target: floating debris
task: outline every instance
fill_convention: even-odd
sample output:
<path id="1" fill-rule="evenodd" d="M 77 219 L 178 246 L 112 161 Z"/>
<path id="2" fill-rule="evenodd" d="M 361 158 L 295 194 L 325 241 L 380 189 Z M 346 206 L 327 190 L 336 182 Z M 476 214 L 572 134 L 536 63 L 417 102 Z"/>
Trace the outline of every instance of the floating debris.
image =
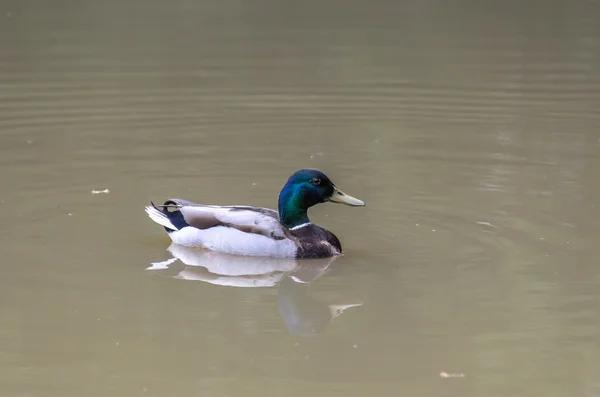
<path id="1" fill-rule="evenodd" d="M 487 226 L 495 228 L 499 228 L 499 227 L 489 222 L 480 221 L 476 221 L 475 223 L 480 225 Z"/>
<path id="2" fill-rule="evenodd" d="M 161 270 L 168 269 L 169 265 L 177 261 L 177 258 L 171 258 L 171 259 L 164 261 L 151 263 L 151 266 L 145 269 L 146 270 Z"/>
<path id="3" fill-rule="evenodd" d="M 106 189 L 102 190 L 92 190 L 91 193 L 94 194 L 106 194 L 110 193 L 110 190 L 109 189 Z"/>
<path id="4" fill-rule="evenodd" d="M 465 374 L 459 373 L 453 373 L 441 372 L 440 375 L 441 378 L 464 378 L 465 376 Z"/>

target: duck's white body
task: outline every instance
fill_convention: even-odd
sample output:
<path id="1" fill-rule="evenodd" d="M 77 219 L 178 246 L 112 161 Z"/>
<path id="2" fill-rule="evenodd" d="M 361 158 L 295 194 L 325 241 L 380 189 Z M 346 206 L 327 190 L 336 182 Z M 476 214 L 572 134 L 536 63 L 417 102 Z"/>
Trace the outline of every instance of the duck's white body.
<path id="1" fill-rule="evenodd" d="M 281 257 L 294 258 L 298 249 L 295 243 L 288 239 L 274 240 L 262 235 L 243 232 L 237 229 L 223 226 L 219 226 L 204 230 L 199 229 L 189 226 L 168 234 L 175 244 L 191 247 L 203 247 L 213 251 L 235 255 L 258 256 Z"/>
<path id="2" fill-rule="evenodd" d="M 265 208 L 245 206 L 218 206 L 200 205 L 182 200 L 172 199 L 173 207 L 178 210 L 166 213 L 153 206 L 147 206 L 146 211 L 150 218 L 167 229 L 169 236 L 174 243 L 190 247 L 203 247 L 213 251 L 235 255 L 293 258 L 297 257 L 298 247 L 297 241 L 279 221 L 279 217 L 276 211 Z"/>

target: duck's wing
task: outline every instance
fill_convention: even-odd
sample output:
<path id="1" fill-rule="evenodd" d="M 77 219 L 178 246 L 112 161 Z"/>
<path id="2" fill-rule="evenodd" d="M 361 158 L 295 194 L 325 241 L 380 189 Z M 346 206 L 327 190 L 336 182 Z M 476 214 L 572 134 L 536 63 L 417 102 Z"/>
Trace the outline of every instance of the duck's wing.
<path id="1" fill-rule="evenodd" d="M 180 199 L 169 199 L 161 206 L 146 207 L 146 212 L 154 221 L 171 230 L 180 230 L 184 227 L 190 226 L 202 230 L 222 226 L 236 229 L 245 233 L 262 235 L 275 240 L 290 238 L 290 234 L 280 222 L 278 212 L 267 208 L 247 206 L 219 206 L 203 205 Z"/>

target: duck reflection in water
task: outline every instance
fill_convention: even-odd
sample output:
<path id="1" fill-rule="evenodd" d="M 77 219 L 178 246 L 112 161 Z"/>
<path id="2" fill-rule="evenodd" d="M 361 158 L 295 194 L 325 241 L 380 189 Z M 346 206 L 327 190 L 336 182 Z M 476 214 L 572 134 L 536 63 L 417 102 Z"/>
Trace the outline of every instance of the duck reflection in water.
<path id="1" fill-rule="evenodd" d="M 153 263 L 147 270 L 163 271 L 172 274 L 173 270 L 178 272 L 172 276 L 178 279 L 208 282 L 215 285 L 246 288 L 255 287 L 278 287 L 277 301 L 279 312 L 289 332 L 299 336 L 314 336 L 324 331 L 336 317 L 340 316 L 347 309 L 362 305 L 362 302 L 326 303 L 314 299 L 309 293 L 309 284 L 330 272 L 337 257 L 317 260 L 307 260 L 299 261 L 288 258 L 270 258 L 235 256 L 172 244 L 167 250 L 174 256 L 167 261 Z M 186 266 L 182 269 L 175 264 L 179 259 Z"/>
<path id="2" fill-rule="evenodd" d="M 299 336 L 314 336 L 324 331 L 331 324 L 332 320 L 342 314 L 347 309 L 357 306 L 362 306 L 361 302 L 338 304 L 327 304 L 317 300 L 308 294 L 308 285 L 295 282 L 291 277 L 283 280 L 279 286 L 277 299 L 279 312 L 290 333 Z"/>

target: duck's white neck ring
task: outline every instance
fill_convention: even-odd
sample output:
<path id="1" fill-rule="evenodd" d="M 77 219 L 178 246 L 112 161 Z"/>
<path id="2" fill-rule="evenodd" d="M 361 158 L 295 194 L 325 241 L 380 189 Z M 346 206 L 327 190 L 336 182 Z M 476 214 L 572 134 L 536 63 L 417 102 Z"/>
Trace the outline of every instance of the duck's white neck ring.
<path id="1" fill-rule="evenodd" d="M 308 223 L 304 223 L 293 227 L 288 230 L 296 230 L 302 228 L 306 226 L 311 225 L 311 222 L 306 222 Z"/>

